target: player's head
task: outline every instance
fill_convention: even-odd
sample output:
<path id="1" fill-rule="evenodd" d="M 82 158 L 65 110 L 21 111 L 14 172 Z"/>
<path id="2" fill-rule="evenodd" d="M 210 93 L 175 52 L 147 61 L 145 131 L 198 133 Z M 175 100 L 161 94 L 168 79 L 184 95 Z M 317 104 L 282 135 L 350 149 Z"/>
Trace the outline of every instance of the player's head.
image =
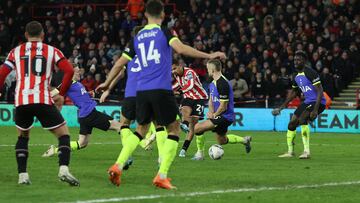
<path id="1" fill-rule="evenodd" d="M 207 70 L 210 77 L 211 77 L 215 74 L 221 73 L 222 65 L 221 61 L 217 59 L 212 59 L 207 62 Z"/>
<path id="2" fill-rule="evenodd" d="M 307 57 L 305 52 L 301 50 L 295 52 L 294 61 L 295 68 L 301 70 L 305 67 L 306 59 Z"/>
<path id="3" fill-rule="evenodd" d="M 78 65 L 76 64 L 72 64 L 74 68 L 74 71 L 73 80 L 78 81 L 80 80 L 80 70 Z"/>
<path id="4" fill-rule="evenodd" d="M 25 29 L 25 35 L 26 39 L 33 38 L 38 38 L 42 40 L 44 37 L 44 33 L 42 25 L 37 21 L 32 21 L 28 23 L 27 22 Z"/>
<path id="5" fill-rule="evenodd" d="M 163 3 L 159 0 L 149 0 L 146 5 L 145 15 L 147 18 L 164 19 L 165 15 L 164 11 L 164 7 Z"/>
<path id="6" fill-rule="evenodd" d="M 173 74 L 178 76 L 182 76 L 184 71 L 183 72 L 183 67 L 181 65 L 179 60 L 175 58 L 173 60 L 172 68 L 172 72 Z"/>

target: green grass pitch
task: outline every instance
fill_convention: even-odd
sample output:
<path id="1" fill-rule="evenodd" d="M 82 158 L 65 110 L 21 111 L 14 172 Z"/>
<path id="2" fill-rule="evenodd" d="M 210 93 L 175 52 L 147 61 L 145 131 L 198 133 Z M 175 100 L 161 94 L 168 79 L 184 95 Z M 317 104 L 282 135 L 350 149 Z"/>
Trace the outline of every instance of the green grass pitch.
<path id="1" fill-rule="evenodd" d="M 281 159 L 276 156 L 286 151 L 286 140 L 284 132 L 232 132 L 242 136 L 249 135 L 253 136 L 253 151 L 246 155 L 243 145 L 224 145 L 225 155 L 221 160 L 213 161 L 206 155 L 206 160 L 198 162 L 189 160 L 196 148 L 195 139 L 190 148 L 187 158 L 176 158 L 169 174 L 174 185 L 178 186 L 178 191 L 169 191 L 158 189 L 152 186 L 152 179 L 157 171 L 157 150 L 148 151 L 138 148 L 134 154 L 135 161 L 129 170 L 124 172 L 121 187 L 115 187 L 109 183 L 106 171 L 114 162 L 121 148 L 119 135 L 113 132 L 105 132 L 94 130 L 93 135 L 88 148 L 72 153 L 71 163 L 70 167 L 72 172 L 81 182 L 81 187 L 71 187 L 59 181 L 57 177 L 58 170 L 57 157 L 47 158 L 41 158 L 42 154 L 51 143 L 56 144 L 57 140 L 48 132 L 38 128 L 32 129 L 30 143 L 30 157 L 28 161 L 28 170 L 32 182 L 30 186 L 17 186 L 17 175 L 14 148 L 17 133 L 15 127 L 0 127 L 0 158 L 1 162 L 0 173 L 0 202 L 71 202 L 84 201 L 88 203 L 93 202 L 150 202 L 227 202 L 274 202 L 278 203 L 305 202 L 360 202 L 359 188 L 360 184 L 360 150 L 359 135 L 353 134 L 311 133 L 311 148 L 312 160 L 286 159 Z M 303 149 L 300 134 L 297 135 L 295 149 L 298 156 Z M 206 142 L 207 148 L 215 142 L 214 137 L 208 132 Z M 77 139 L 78 128 L 71 128 L 72 139 Z"/>

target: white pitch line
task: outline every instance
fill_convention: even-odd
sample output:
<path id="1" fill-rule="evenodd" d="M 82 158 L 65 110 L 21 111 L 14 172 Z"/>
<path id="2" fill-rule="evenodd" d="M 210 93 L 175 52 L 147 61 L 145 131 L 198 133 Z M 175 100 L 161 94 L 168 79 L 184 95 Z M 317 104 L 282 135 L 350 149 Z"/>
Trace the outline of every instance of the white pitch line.
<path id="1" fill-rule="evenodd" d="M 216 194 L 232 193 L 255 192 L 265 191 L 286 190 L 292 190 L 312 188 L 318 188 L 329 187 L 340 186 L 359 185 L 360 181 L 349 181 L 347 182 L 333 182 L 320 184 L 298 185 L 291 185 L 279 187 L 274 186 L 272 187 L 247 188 L 242 188 L 222 190 L 206 191 L 200 192 L 178 193 L 169 194 L 161 195 L 154 194 L 150 195 L 135 196 L 123 197 L 119 197 L 104 199 L 97 199 L 80 201 L 72 202 L 67 203 L 92 203 L 115 202 L 119 202 L 135 200 L 146 200 L 163 198 L 180 197 L 187 197 L 191 196 L 192 197 L 209 195 Z"/>

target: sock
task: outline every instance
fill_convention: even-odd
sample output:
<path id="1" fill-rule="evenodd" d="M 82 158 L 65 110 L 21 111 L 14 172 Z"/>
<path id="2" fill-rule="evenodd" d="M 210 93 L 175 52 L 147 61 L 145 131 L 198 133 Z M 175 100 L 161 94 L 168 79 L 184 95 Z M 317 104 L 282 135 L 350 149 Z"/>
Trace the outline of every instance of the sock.
<path id="1" fill-rule="evenodd" d="M 78 141 L 71 141 L 70 143 L 70 147 L 72 151 L 79 150 L 81 149 L 79 144 Z"/>
<path id="2" fill-rule="evenodd" d="M 167 174 L 172 163 L 176 155 L 178 145 L 179 137 L 177 136 L 172 135 L 168 135 L 168 136 L 164 144 L 163 153 L 163 158 L 160 165 L 159 173 L 162 178 L 166 178 Z"/>
<path id="3" fill-rule="evenodd" d="M 184 124 L 188 127 L 189 127 L 189 122 L 185 120 L 186 121 L 181 122 Z"/>
<path id="4" fill-rule="evenodd" d="M 58 141 L 59 141 L 58 148 L 59 165 L 61 166 L 64 165 L 68 166 L 69 165 L 71 149 L 70 146 L 70 139 L 69 135 L 64 135 L 60 137 L 59 136 Z"/>
<path id="5" fill-rule="evenodd" d="M 167 132 L 164 127 L 160 127 L 156 129 L 156 139 L 158 150 L 158 155 L 161 162 L 163 150 L 165 141 L 166 141 L 167 137 L 168 137 Z"/>
<path id="6" fill-rule="evenodd" d="M 228 143 L 233 144 L 239 143 L 243 143 L 244 141 L 243 137 L 238 136 L 233 134 L 229 134 L 227 135 L 228 141 Z"/>
<path id="7" fill-rule="evenodd" d="M 199 151 L 204 152 L 205 148 L 205 139 L 204 135 L 196 135 L 196 139 L 197 149 Z"/>
<path id="8" fill-rule="evenodd" d="M 184 149 L 186 151 L 188 148 L 191 142 L 191 140 L 185 140 L 183 144 L 182 149 Z"/>
<path id="9" fill-rule="evenodd" d="M 133 134 L 132 133 L 130 129 L 129 126 L 122 126 L 120 130 L 120 134 L 121 138 L 123 144 L 125 140 L 129 135 L 129 134 Z"/>
<path id="10" fill-rule="evenodd" d="M 287 137 L 288 151 L 289 153 L 293 153 L 294 151 L 294 141 L 296 134 L 296 130 L 293 131 L 289 130 L 287 132 Z"/>
<path id="11" fill-rule="evenodd" d="M 301 125 L 301 133 L 304 146 L 304 151 L 310 153 L 310 129 L 308 125 Z"/>
<path id="12" fill-rule="evenodd" d="M 18 173 L 25 173 L 27 168 L 28 150 L 28 144 L 29 138 L 27 137 L 19 136 L 15 147 L 16 157 L 18 168 Z"/>
<path id="13" fill-rule="evenodd" d="M 136 132 L 134 133 L 129 134 L 127 138 L 123 140 L 123 147 L 116 161 L 116 162 L 119 166 L 121 168 L 121 170 L 125 163 L 139 144 L 139 143 L 142 139 L 142 138 L 139 133 Z"/>

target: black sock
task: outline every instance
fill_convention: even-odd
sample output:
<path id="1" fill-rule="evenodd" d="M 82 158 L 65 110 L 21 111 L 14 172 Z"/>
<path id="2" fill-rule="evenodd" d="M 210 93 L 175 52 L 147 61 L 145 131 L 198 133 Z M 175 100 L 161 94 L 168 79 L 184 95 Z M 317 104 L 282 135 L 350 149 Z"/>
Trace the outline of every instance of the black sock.
<path id="1" fill-rule="evenodd" d="M 189 127 L 189 122 L 185 120 L 186 121 L 181 122 L 184 124 L 188 127 Z"/>
<path id="2" fill-rule="evenodd" d="M 156 127 L 156 132 L 165 131 L 165 128 L 163 127 L 158 127 L 157 129 Z"/>
<path id="3" fill-rule="evenodd" d="M 64 135 L 58 138 L 59 141 L 58 148 L 59 166 L 64 165 L 68 166 L 69 165 L 70 157 L 71 148 L 70 147 L 70 139 L 69 135 Z"/>
<path id="4" fill-rule="evenodd" d="M 177 142 L 179 141 L 179 136 L 172 135 L 168 135 L 167 139 L 173 140 Z"/>
<path id="5" fill-rule="evenodd" d="M 28 151 L 28 144 L 29 138 L 27 137 L 19 136 L 15 147 L 17 164 L 18 166 L 18 173 L 22 173 L 26 172 L 27 167 Z"/>
<path id="6" fill-rule="evenodd" d="M 134 135 L 138 137 L 140 141 L 144 139 L 143 138 L 140 134 L 141 133 L 135 132 L 134 131 Z"/>
<path id="7" fill-rule="evenodd" d="M 182 149 L 184 149 L 186 151 L 188 148 L 191 142 L 191 140 L 185 140 L 183 144 Z"/>

